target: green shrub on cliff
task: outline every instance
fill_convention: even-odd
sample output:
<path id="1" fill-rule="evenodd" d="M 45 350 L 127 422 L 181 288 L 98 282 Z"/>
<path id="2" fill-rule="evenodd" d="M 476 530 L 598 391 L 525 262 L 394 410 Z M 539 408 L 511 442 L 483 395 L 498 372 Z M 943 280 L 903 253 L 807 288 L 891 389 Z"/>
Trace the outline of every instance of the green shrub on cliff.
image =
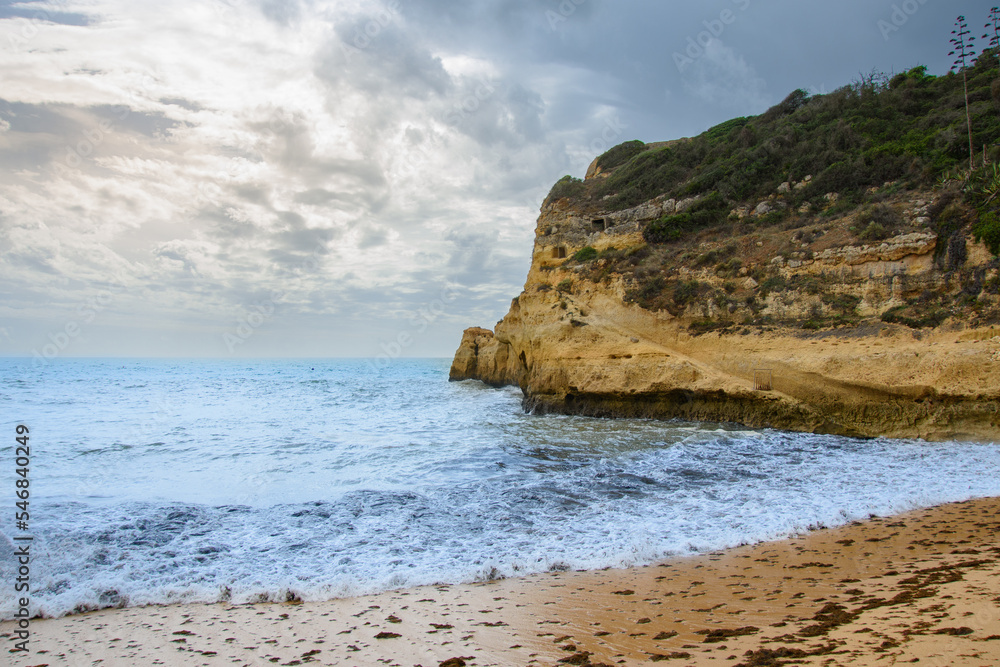
<path id="1" fill-rule="evenodd" d="M 729 209 L 726 203 L 719 193 L 713 193 L 702 199 L 680 214 L 665 216 L 653 221 L 643 229 L 643 236 L 647 243 L 660 244 L 678 240 L 688 233 L 723 221 L 727 218 Z"/>
<path id="2" fill-rule="evenodd" d="M 767 198 L 782 183 L 814 176 L 809 185 L 787 194 L 791 204 L 796 206 L 833 191 L 847 198 L 845 206 L 857 206 L 865 189 L 900 180 L 911 185 L 932 185 L 942 172 L 969 164 L 962 75 L 931 76 L 923 66 L 890 77 L 873 72 L 829 94 L 811 95 L 799 89 L 760 116 L 734 119 L 716 126 L 691 139 L 656 148 L 630 141 L 607 152 L 598 162 L 610 170 L 608 177 L 587 182 L 587 198 L 605 208 L 621 211 L 661 195 L 678 198 L 716 193 L 729 205 Z M 982 147 L 986 145 L 989 160 L 1000 159 L 1000 72 L 994 52 L 989 51 L 967 70 L 973 138 L 980 160 Z M 660 230 L 651 234 L 662 242 L 699 226 L 684 218 L 660 222 Z"/>
<path id="3" fill-rule="evenodd" d="M 863 241 L 879 241 L 894 235 L 898 228 L 903 222 L 902 217 L 892 208 L 883 204 L 876 204 L 863 208 L 858 217 L 858 238 Z"/>
<path id="4" fill-rule="evenodd" d="M 964 188 L 966 201 L 976 208 L 979 217 L 972 227 L 973 235 L 977 242 L 982 240 L 994 255 L 1000 255 L 1000 164 L 994 164 L 989 168 L 984 168 L 974 172 L 967 177 Z M 943 219 L 947 216 L 957 217 L 957 211 L 951 202 L 958 196 L 955 192 L 948 192 L 949 197 L 945 202 L 950 205 L 940 212 L 939 217 Z M 998 79 L 998 93 L 1000 93 L 1000 79 Z"/>
<path id="5" fill-rule="evenodd" d="M 700 293 L 702 286 L 700 282 L 696 280 L 678 282 L 675 286 L 673 292 L 673 299 L 676 304 L 680 306 L 685 306 L 696 298 Z"/>
<path id="6" fill-rule="evenodd" d="M 835 293 L 833 294 L 824 294 L 820 296 L 823 303 L 836 310 L 846 317 L 850 316 L 855 314 L 857 307 L 860 303 L 861 299 L 855 295 Z"/>
<path id="7" fill-rule="evenodd" d="M 948 316 L 946 312 L 940 309 L 924 310 L 908 305 L 902 305 L 890 309 L 883 313 L 880 319 L 885 323 L 900 324 L 915 329 L 939 326 Z"/>
<path id="8" fill-rule="evenodd" d="M 984 242 L 988 249 L 995 255 L 1000 255 L 1000 219 L 995 211 L 990 211 L 985 213 L 981 214 L 979 221 L 973 226 L 973 233 L 974 237 L 977 242 Z"/>
<path id="9" fill-rule="evenodd" d="M 612 148 L 597 158 L 597 166 L 602 170 L 607 170 L 615 168 L 625 163 L 646 149 L 645 143 L 638 140 L 631 140 L 618 145 Z"/>
<path id="10" fill-rule="evenodd" d="M 546 204 L 563 198 L 578 199 L 584 196 L 586 192 L 586 186 L 582 180 L 569 175 L 566 175 L 554 184 L 545 200 Z"/>
<path id="11" fill-rule="evenodd" d="M 590 246 L 586 246 L 575 253 L 572 258 L 572 261 L 579 262 L 585 262 L 590 261 L 598 257 L 598 251 L 594 248 Z"/>

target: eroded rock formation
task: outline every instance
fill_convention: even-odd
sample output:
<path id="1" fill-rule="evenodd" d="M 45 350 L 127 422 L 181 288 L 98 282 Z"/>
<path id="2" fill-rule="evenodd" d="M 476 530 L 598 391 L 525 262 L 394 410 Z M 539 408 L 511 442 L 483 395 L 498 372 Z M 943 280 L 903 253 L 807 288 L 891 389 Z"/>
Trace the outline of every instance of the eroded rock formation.
<path id="1" fill-rule="evenodd" d="M 737 422 L 750 426 L 852 435 L 995 440 L 1000 432 L 1000 328 L 982 315 L 999 304 L 996 294 L 997 262 L 983 247 L 962 235 L 942 244 L 924 216 L 933 193 L 910 194 L 889 203 L 905 213 L 910 231 L 876 242 L 859 242 L 852 218 L 808 217 L 794 229 L 756 229 L 738 235 L 703 235 L 673 246 L 648 247 L 641 233 L 648 221 L 690 206 L 693 202 L 656 199 L 626 211 L 585 210 L 565 200 L 546 202 L 538 221 L 530 271 L 523 290 L 494 331 L 476 328 L 465 331 L 451 370 L 452 380 L 478 379 L 493 385 L 517 385 L 523 390 L 525 409 L 543 412 Z M 770 376 L 770 390 L 759 390 L 754 377 Z"/>

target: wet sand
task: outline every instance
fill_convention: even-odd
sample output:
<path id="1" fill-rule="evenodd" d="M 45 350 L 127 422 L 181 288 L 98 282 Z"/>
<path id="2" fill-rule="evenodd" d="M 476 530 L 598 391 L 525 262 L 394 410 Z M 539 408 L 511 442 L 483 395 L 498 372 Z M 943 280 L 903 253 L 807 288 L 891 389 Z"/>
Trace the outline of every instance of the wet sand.
<path id="1" fill-rule="evenodd" d="M 110 610 L 31 622 L 31 654 L 10 653 L 12 623 L 0 623 L 5 664 L 21 666 L 56 665 L 400 665 L 406 667 L 512 665 L 784 665 L 1000 665 L 1000 499 L 991 498 L 949 505 L 817 531 L 799 537 L 633 569 L 553 573 L 473 585 L 433 586 L 321 603 L 181 605 Z"/>

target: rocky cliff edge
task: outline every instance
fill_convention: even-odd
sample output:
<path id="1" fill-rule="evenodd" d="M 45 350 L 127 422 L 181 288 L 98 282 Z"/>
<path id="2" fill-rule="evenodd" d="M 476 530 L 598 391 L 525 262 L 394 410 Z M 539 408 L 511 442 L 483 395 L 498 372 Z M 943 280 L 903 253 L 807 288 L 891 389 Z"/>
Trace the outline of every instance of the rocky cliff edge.
<path id="1" fill-rule="evenodd" d="M 773 198 L 732 211 L 730 228 L 702 233 L 678 243 L 650 246 L 643 237 L 643 227 L 666 213 L 676 213 L 695 202 L 656 199 L 622 212 L 583 207 L 567 199 L 545 202 L 537 225 L 531 267 L 523 290 L 494 330 L 466 329 L 451 368 L 450 380 L 479 380 L 495 386 L 515 385 L 523 389 L 525 410 L 585 415 L 734 422 L 750 426 L 860 436 L 995 440 L 1000 432 L 1000 308 L 997 259 L 961 231 L 940 240 L 930 219 L 941 212 L 934 192 L 908 192 L 886 198 L 884 204 L 905 221 L 897 235 L 874 242 L 859 239 L 857 217 L 805 210 L 777 229 L 746 224 L 781 204 L 781 191 Z"/>

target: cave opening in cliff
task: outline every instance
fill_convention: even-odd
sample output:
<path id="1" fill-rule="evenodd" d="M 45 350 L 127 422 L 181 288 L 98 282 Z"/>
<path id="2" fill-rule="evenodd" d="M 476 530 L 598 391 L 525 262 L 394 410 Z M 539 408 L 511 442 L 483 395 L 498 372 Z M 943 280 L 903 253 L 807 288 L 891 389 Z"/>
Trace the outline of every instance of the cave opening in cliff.
<path id="1" fill-rule="evenodd" d="M 594 231 L 598 231 L 601 232 L 605 231 L 606 227 L 606 220 L 602 218 L 600 219 L 595 219 L 592 223 Z"/>
<path id="2" fill-rule="evenodd" d="M 565 259 L 567 256 L 567 251 L 565 247 L 559 246 L 561 247 L 554 247 L 552 250 L 552 259 Z"/>

